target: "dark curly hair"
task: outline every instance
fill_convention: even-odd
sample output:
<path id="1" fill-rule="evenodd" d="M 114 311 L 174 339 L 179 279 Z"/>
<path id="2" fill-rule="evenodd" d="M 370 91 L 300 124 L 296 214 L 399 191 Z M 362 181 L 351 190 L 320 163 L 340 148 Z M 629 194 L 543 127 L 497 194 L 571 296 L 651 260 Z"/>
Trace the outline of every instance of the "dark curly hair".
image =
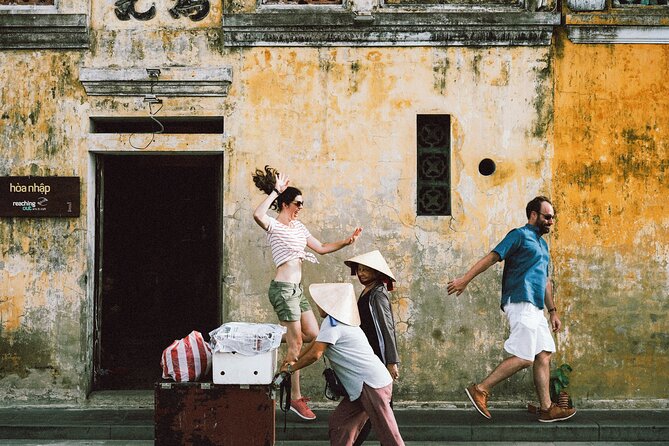
<path id="1" fill-rule="evenodd" d="M 267 165 L 263 169 L 265 170 L 256 169 L 252 177 L 257 188 L 268 195 L 271 194 L 274 189 L 276 184 L 277 170 Z M 284 203 L 287 205 L 294 201 L 295 197 L 303 194 L 300 190 L 289 185 L 277 198 L 270 207 L 278 212 L 282 209 Z"/>
<path id="2" fill-rule="evenodd" d="M 529 202 L 526 207 L 526 214 L 528 219 L 530 218 L 531 212 L 535 211 L 538 215 L 540 212 L 542 202 L 547 202 L 552 205 L 551 201 L 547 197 L 543 196 L 537 196 Z"/>

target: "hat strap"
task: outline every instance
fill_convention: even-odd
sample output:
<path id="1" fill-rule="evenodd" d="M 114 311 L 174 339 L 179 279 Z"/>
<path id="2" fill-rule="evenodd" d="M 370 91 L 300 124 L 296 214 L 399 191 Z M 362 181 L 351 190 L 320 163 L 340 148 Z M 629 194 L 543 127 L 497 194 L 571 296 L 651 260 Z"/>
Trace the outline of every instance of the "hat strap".
<path id="1" fill-rule="evenodd" d="M 328 315 L 328 317 L 330 321 L 330 326 L 332 326 L 333 327 L 338 325 L 338 323 L 337 319 L 336 319 L 330 315 Z"/>

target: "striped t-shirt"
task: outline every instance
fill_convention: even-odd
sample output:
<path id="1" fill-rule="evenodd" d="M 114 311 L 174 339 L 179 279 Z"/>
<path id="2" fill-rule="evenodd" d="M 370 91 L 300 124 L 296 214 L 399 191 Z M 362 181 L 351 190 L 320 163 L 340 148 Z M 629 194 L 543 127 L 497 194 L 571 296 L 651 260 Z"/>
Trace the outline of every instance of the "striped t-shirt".
<path id="1" fill-rule="evenodd" d="M 314 254 L 309 252 L 305 252 L 307 240 L 311 235 L 307 228 L 299 220 L 294 220 L 287 226 L 270 216 L 267 231 L 267 238 L 271 249 L 273 260 L 277 268 L 285 262 L 296 259 L 307 260 L 317 264 L 318 262 Z"/>

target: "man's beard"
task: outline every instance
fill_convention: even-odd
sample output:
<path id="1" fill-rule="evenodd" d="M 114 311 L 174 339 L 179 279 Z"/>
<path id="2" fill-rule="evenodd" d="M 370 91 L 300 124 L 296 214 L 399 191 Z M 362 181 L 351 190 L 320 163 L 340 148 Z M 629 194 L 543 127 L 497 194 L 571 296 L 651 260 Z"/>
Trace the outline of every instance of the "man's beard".
<path id="1" fill-rule="evenodd" d="M 539 223 L 535 226 L 537 226 L 541 234 L 546 234 L 550 233 L 550 226 L 549 226 L 545 223 Z"/>

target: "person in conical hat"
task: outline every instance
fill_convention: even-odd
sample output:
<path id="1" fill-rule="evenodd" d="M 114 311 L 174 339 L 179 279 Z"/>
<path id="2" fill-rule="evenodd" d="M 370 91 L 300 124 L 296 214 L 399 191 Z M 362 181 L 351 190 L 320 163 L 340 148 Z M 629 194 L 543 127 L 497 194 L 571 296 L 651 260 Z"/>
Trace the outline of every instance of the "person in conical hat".
<path id="1" fill-rule="evenodd" d="M 321 283 L 309 285 L 309 290 L 312 297 L 321 312 L 321 318 L 325 314 L 334 319 L 347 325 L 356 327 L 360 326 L 360 319 L 356 302 L 354 289 L 352 284 L 348 283 Z"/>
<path id="2" fill-rule="evenodd" d="M 375 250 L 364 254 L 359 255 L 345 261 L 344 263 L 351 268 L 351 275 L 356 275 L 358 266 L 361 265 L 372 269 L 378 273 L 380 273 L 379 280 L 385 283 L 388 290 L 393 291 L 393 284 L 396 280 L 387 263 L 380 251 Z"/>
<path id="3" fill-rule="evenodd" d="M 351 274 L 357 275 L 359 281 L 364 287 L 358 299 L 357 306 L 361 321 L 361 328 L 374 352 L 385 365 L 394 380 L 399 379 L 399 357 L 397 346 L 395 327 L 390 298 L 389 290 L 393 289 L 393 283 L 397 280 L 379 250 L 375 250 L 346 260 L 344 263 L 351 268 Z M 371 431 L 371 423 L 366 423 L 353 446 L 361 446 Z"/>
<path id="4" fill-rule="evenodd" d="M 309 291 L 323 319 L 317 339 L 298 357 L 297 361 L 290 361 L 280 369 L 291 374 L 317 361 L 324 355 L 329 359 L 332 367 L 348 394 L 341 401 L 330 417 L 328 434 L 331 446 L 352 446 L 368 418 L 383 446 L 404 446 L 394 414 L 390 405 L 392 393 L 393 380 L 385 366 L 374 353 L 361 328 L 354 289 L 351 283 L 310 284 Z"/>

